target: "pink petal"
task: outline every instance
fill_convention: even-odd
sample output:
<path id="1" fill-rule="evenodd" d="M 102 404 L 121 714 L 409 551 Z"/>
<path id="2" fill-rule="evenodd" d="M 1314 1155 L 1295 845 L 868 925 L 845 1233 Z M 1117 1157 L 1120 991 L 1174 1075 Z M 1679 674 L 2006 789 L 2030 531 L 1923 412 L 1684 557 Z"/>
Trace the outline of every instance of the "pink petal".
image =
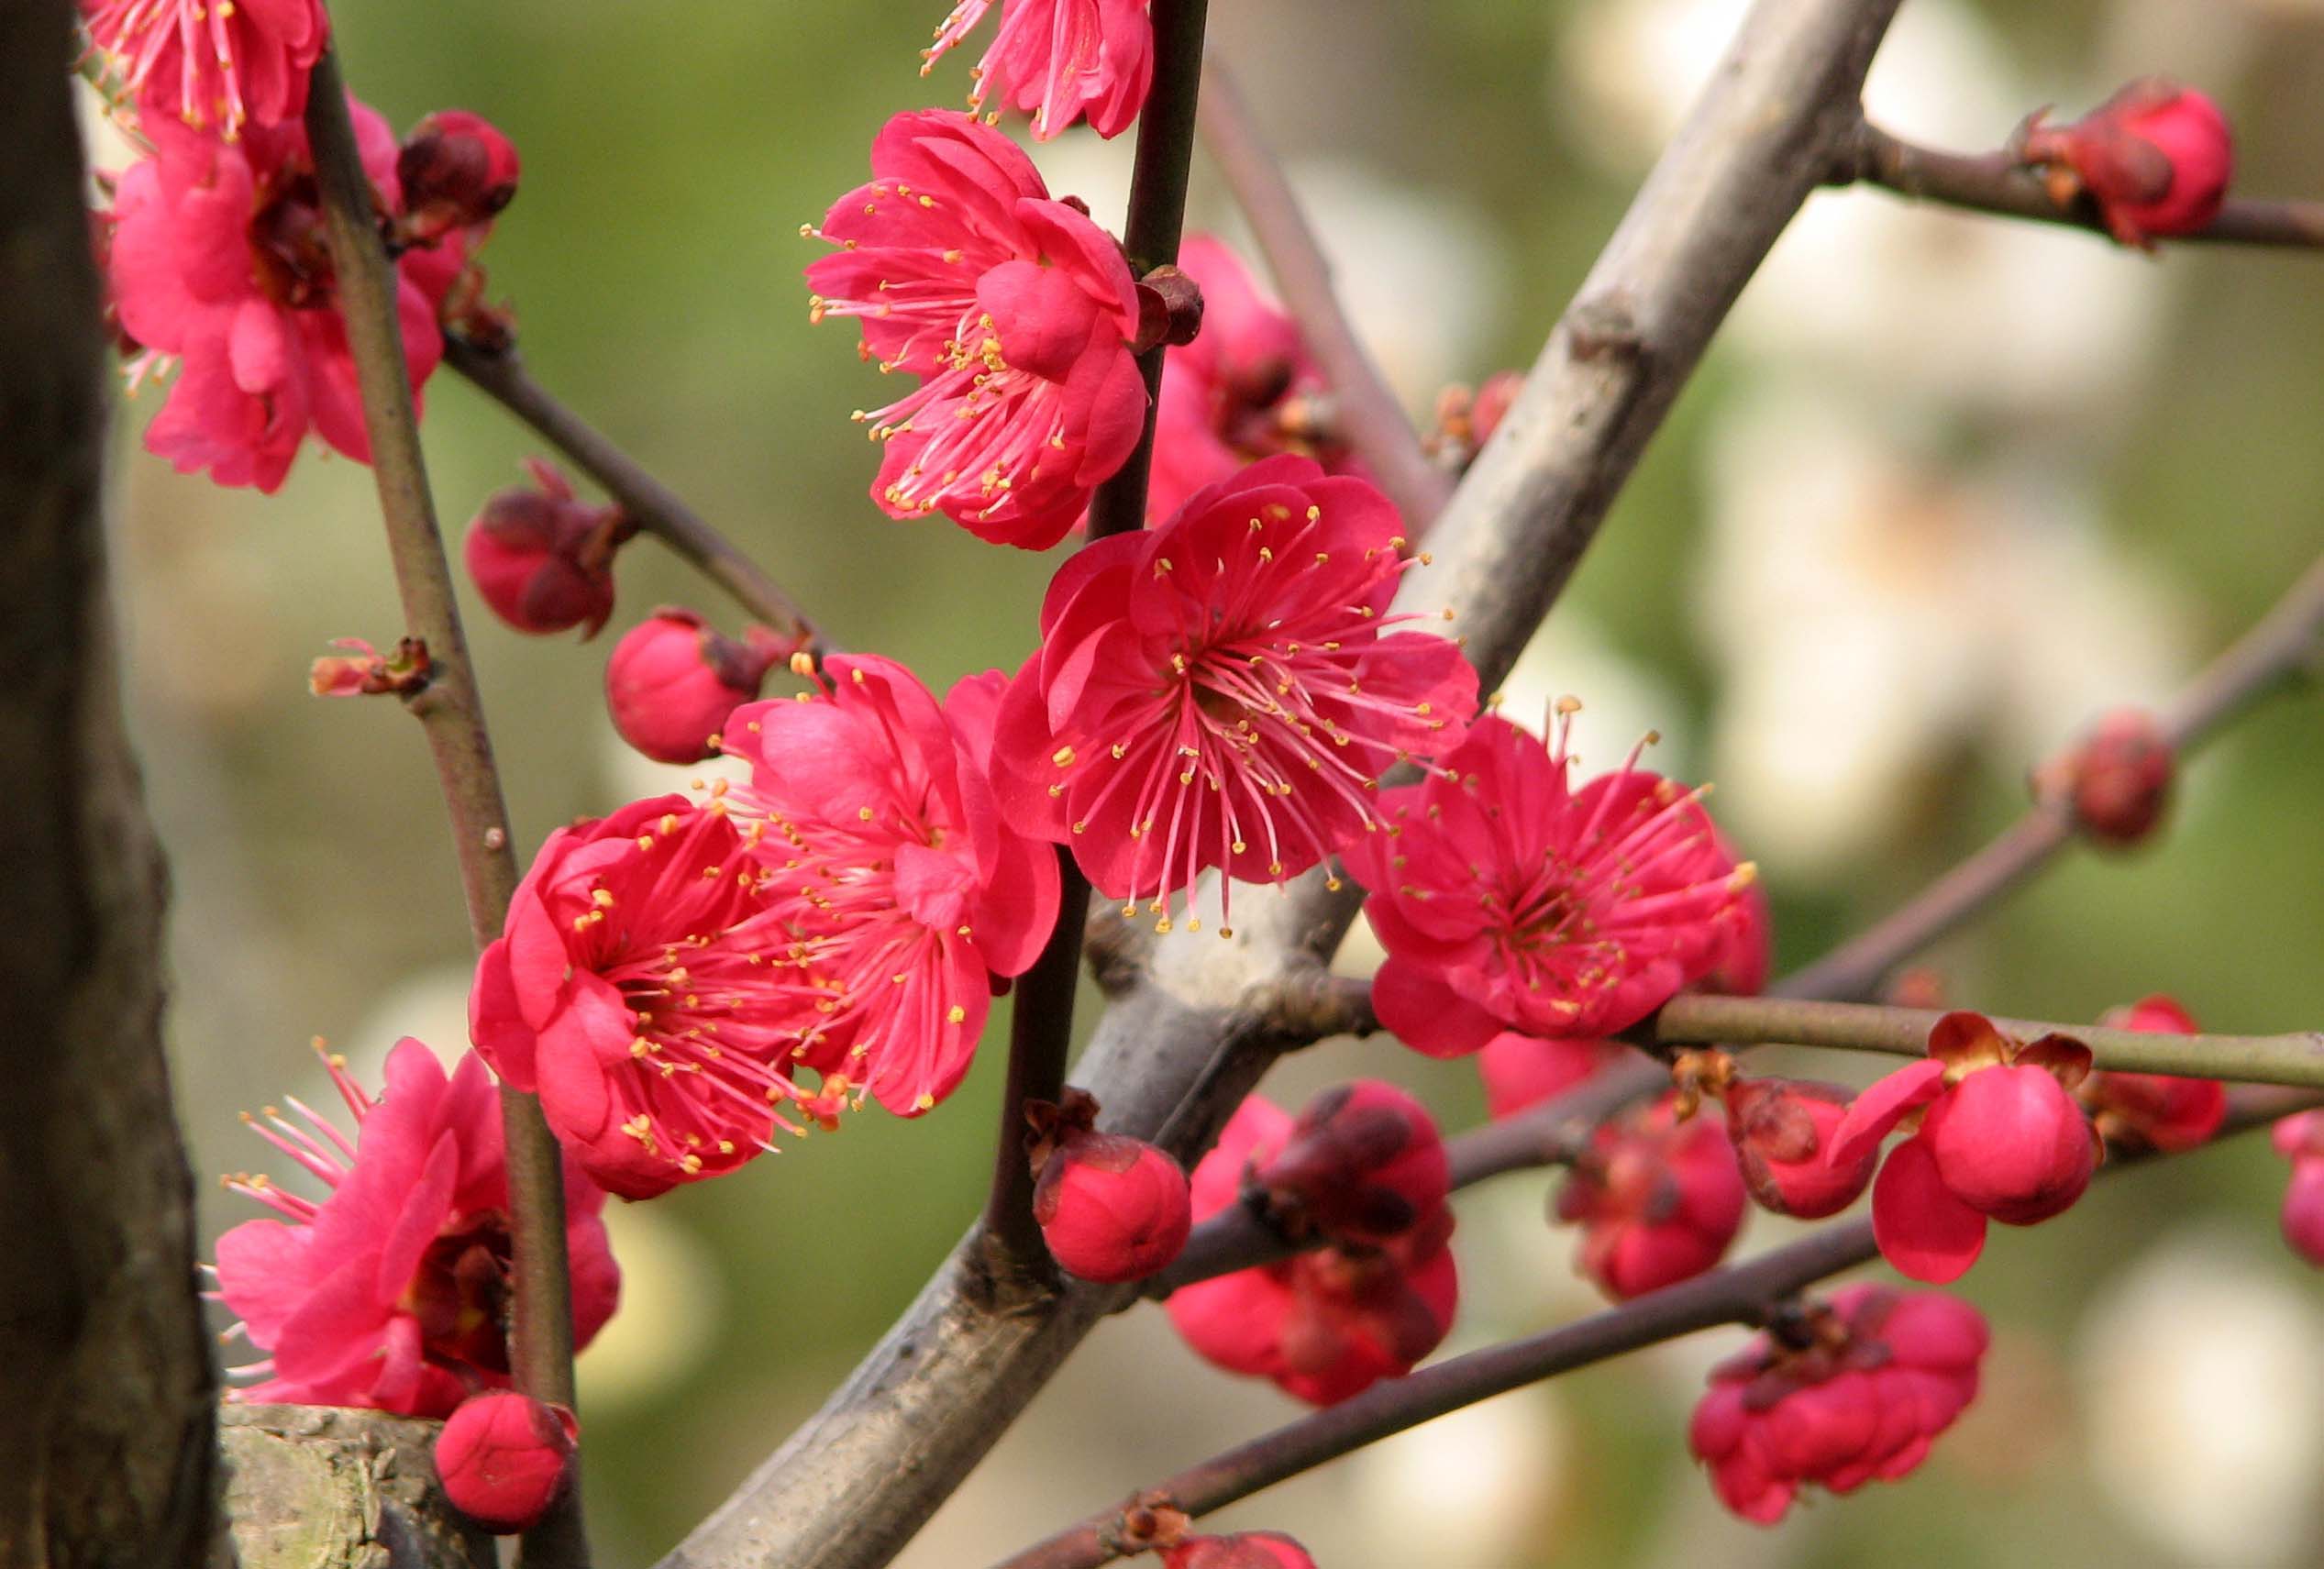
<path id="1" fill-rule="evenodd" d="M 1982 1250 L 1986 1226 L 1986 1217 L 1958 1200 L 1943 1184 L 1924 1141 L 1915 1137 L 1891 1151 L 1874 1185 L 1873 1214 L 1876 1239 L 1886 1260 L 1903 1275 L 1939 1285 L 1958 1278 L 1975 1264 Z"/>
<path id="2" fill-rule="evenodd" d="M 1825 1157 L 1834 1166 L 1843 1167 L 1860 1160 L 1891 1131 L 1907 1112 L 1933 1099 L 1942 1091 L 1943 1064 L 1921 1059 L 1876 1080 L 1857 1096 L 1834 1132 Z"/>

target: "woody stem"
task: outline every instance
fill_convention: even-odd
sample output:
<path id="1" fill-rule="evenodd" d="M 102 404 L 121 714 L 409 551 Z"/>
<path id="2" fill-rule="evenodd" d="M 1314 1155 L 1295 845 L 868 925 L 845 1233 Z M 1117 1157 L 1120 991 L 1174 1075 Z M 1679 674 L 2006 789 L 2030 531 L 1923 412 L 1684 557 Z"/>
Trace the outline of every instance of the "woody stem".
<path id="1" fill-rule="evenodd" d="M 2061 206 L 2041 176 L 2004 152 L 1964 154 L 1918 147 L 1867 123 L 1861 125 L 1832 177 L 1832 182 L 1876 184 L 1909 198 L 1931 201 L 1973 211 L 2107 232 L 2102 216 L 2086 196 Z M 2204 242 L 2324 250 L 2324 202 L 2230 198 L 2211 223 L 2197 232 L 2154 237 L 2175 242 Z"/>
<path id="2" fill-rule="evenodd" d="M 517 878 L 505 806 L 430 492 L 396 307 L 399 281 L 380 238 L 373 187 L 360 156 L 335 47 L 326 50 L 312 74 L 306 118 L 341 310 L 355 366 L 390 556 L 409 635 L 425 643 L 430 660 L 429 682 L 404 701 L 427 738 L 448 810 L 472 937 L 480 948 L 500 934 Z M 573 1406 L 572 1338 L 560 1154 L 535 1098 L 502 1087 L 515 1276 L 511 1366 L 517 1387 L 547 1401 Z M 585 1569 L 589 1558 L 576 1486 L 524 1541 L 528 1569 Z"/>
<path id="3" fill-rule="evenodd" d="M 662 482 L 532 378 L 515 349 L 490 350 L 448 334 L 445 359 L 461 375 L 561 451 L 608 492 L 642 532 L 653 536 L 722 588 L 751 615 L 800 646 L 819 662 L 835 648 L 798 602 L 754 561 Z"/>
<path id="4" fill-rule="evenodd" d="M 1019 980 L 1012 1015 L 1011 1047 L 991 1186 L 985 1209 L 982 1255 L 995 1296 L 1000 1298 L 1045 1269 L 1047 1253 L 1032 1213 L 1033 1179 L 1026 1155 L 1026 1106 L 1033 1101 L 1056 1102 L 1063 1093 L 1090 888 L 1068 847 L 1057 847 L 1061 901 L 1056 926 L 1035 967 Z M 1177 261 L 1191 160 L 1208 0 L 1156 0 L 1151 9 L 1156 59 L 1151 90 L 1140 116 L 1123 244 L 1134 274 Z M 1087 534 L 1091 541 L 1143 527 L 1166 349 L 1158 344 L 1138 357 L 1147 399 L 1141 439 L 1121 470 L 1098 489 L 1090 505 Z"/>

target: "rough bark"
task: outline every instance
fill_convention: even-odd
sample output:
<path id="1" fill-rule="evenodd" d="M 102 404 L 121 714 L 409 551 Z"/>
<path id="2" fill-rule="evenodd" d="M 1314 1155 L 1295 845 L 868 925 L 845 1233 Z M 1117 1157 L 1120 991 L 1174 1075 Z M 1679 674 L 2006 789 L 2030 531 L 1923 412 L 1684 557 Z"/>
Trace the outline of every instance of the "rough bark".
<path id="1" fill-rule="evenodd" d="M 497 1560 L 491 1538 L 457 1519 L 436 1482 L 430 1450 L 440 1425 L 365 1410 L 290 1406 L 225 1406 L 218 1420 L 231 1541 L 221 1541 L 211 1569 L 491 1569 Z"/>
<path id="2" fill-rule="evenodd" d="M 0 986 L 13 1000 L 0 1106 L 0 1563 L 53 1569 L 194 1569 L 208 1558 L 214 1475 L 214 1364 L 194 1287 L 191 1175 L 177 1134 L 160 1030 L 163 873 L 123 726 L 104 569 L 99 483 L 106 414 L 98 301 L 69 75 L 72 52 L 71 0 L 21 0 L 0 15 Z"/>

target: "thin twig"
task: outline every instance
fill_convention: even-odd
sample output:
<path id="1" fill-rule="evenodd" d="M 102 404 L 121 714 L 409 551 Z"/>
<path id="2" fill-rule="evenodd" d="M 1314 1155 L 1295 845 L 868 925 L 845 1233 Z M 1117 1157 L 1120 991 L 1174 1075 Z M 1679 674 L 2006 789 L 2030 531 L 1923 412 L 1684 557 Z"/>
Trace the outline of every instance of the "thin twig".
<path id="1" fill-rule="evenodd" d="M 1245 215 L 1286 305 L 1331 392 L 1334 426 L 1403 515 L 1413 536 L 1424 533 L 1452 495 L 1454 478 L 1427 457 L 1405 411 L 1349 322 L 1336 296 L 1328 262 L 1283 170 L 1263 138 L 1232 72 L 1214 52 L 1205 61 L 1201 129 L 1205 149 Z"/>
<path id="2" fill-rule="evenodd" d="M 1735 1046 L 1776 1044 L 1921 1056 L 1931 1030 L 1944 1014 L 1931 1011 L 1796 999 L 1692 995 L 1675 998 L 1637 1032 L 1658 1046 L 1718 1044 Z M 2073 1023 L 1993 1017 L 1996 1027 L 2023 1041 L 2052 1033 L 2069 1036 L 2089 1047 L 2095 1066 L 2101 1070 L 2174 1075 L 2303 1088 L 2324 1088 L 2324 1031 L 2256 1036 L 2161 1033 Z"/>
<path id="3" fill-rule="evenodd" d="M 428 485 L 399 322 L 396 277 L 378 232 L 374 192 L 359 153 L 335 46 L 326 50 L 312 76 L 306 118 L 341 308 L 357 374 L 382 511 L 408 635 L 425 643 L 430 657 L 430 683 L 406 702 L 427 736 L 448 812 L 472 935 L 480 948 L 500 935 L 517 878 L 506 812 Z M 517 1387 L 545 1400 L 573 1407 L 572 1336 L 560 1154 L 535 1098 L 501 1088 L 511 1208 L 514 1283 L 512 1369 Z M 586 1569 L 588 1552 L 576 1486 L 526 1541 L 526 1561 L 531 1569 Z"/>
<path id="4" fill-rule="evenodd" d="M 465 378 L 551 443 L 600 484 L 637 525 L 722 587 L 751 615 L 800 646 L 819 662 L 835 648 L 797 602 L 750 558 L 658 480 L 530 377 L 516 349 L 488 351 L 454 336 L 447 336 L 446 360 Z"/>
<path id="5" fill-rule="evenodd" d="M 1361 1394 L 1223 1453 L 1135 1495 L 1138 1504 L 1168 1506 L 1198 1518 L 1393 1434 L 1513 1389 L 1708 1328 L 1761 1322 L 1774 1307 L 1808 1287 L 1878 1255 L 1870 1221 L 1833 1224 L 1743 1264 L 1719 1268 L 1542 1333 L 1457 1356 L 1402 1377 L 1381 1381 Z M 996 1565 L 994 1569 L 1096 1569 L 1118 1556 L 1122 1508 L 1099 1513 Z M 2272 1089 L 2241 1092 L 2218 1138 L 2246 1131 L 2318 1104 L 2318 1094 Z M 2102 1171 L 2115 1171 L 2158 1157 L 2147 1153 L 2111 1155 Z"/>
<path id="6" fill-rule="evenodd" d="M 2055 800 L 2038 803 L 2009 828 L 1893 913 L 1807 967 L 1783 978 L 1769 989 L 1775 996 L 1854 1000 L 1873 997 L 1890 970 L 2015 888 L 2079 836 L 2068 803 Z M 2324 646 L 2324 558 L 2309 568 L 2258 623 L 2212 661 L 2158 717 L 2164 737 L 2184 755 L 2213 737 L 2224 724 L 2291 680 L 2313 673 Z"/>
<path id="7" fill-rule="evenodd" d="M 1905 196 L 1993 215 L 2011 216 L 2106 233 L 2106 225 L 2095 203 L 2084 195 L 2062 207 L 2042 177 L 2004 152 L 1962 154 L 1918 147 L 1867 123 L 1861 127 L 1833 178 L 1837 183 L 1860 182 L 1878 185 Z M 2324 249 L 2324 202 L 2230 198 L 2208 227 L 2193 233 L 2154 237 L 2175 243 L 2199 242 L 2307 249 Z"/>

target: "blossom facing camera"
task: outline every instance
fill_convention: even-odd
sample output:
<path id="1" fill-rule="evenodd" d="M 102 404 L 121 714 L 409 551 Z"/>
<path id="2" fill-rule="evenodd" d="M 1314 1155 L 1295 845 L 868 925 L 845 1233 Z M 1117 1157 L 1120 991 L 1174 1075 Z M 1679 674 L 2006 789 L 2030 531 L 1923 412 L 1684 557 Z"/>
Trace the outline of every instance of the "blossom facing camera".
<path id="1" fill-rule="evenodd" d="M 1243 881 L 1281 883 L 1377 834 L 1386 822 L 1378 779 L 1399 760 L 1436 757 L 1460 741 L 1477 700 L 1476 674 L 1452 640 L 1400 626 L 1422 617 L 1391 613 L 1390 602 L 1407 565 L 1397 509 L 1365 481 L 1329 478 L 1309 459 L 1278 456 L 1199 493 L 1164 526 L 1093 541 L 1058 569 L 1041 611 L 1041 646 L 1011 681 L 999 721 L 999 781 L 1011 816 L 1069 848 L 1095 888 L 1133 915 L 1142 902 L 1167 933 L 1175 899 L 1212 867 Z"/>
<path id="2" fill-rule="evenodd" d="M 2100 1134 L 2108 1141 L 2174 1154 L 2194 1148 L 2212 1138 L 2224 1120 L 2227 1108 L 2226 1088 L 2218 1079 L 2098 1070 L 2083 1082 L 2079 1093 Z M 2100 1022 L 2111 1027 L 2148 1033 L 2197 1034 L 2196 1022 L 2175 999 L 2157 994 L 2106 1014 Z"/>
<path id="3" fill-rule="evenodd" d="M 537 1524 L 565 1489 L 574 1461 L 580 1425 L 570 1410 L 514 1391 L 498 1391 L 468 1398 L 448 1418 L 433 1446 L 434 1463 L 446 1497 L 459 1512 L 492 1535 L 516 1535 Z"/>
<path id="4" fill-rule="evenodd" d="M 487 119 L 466 110 L 441 110 L 425 116 L 414 127 L 399 150 L 397 171 L 405 209 L 400 231 L 408 241 L 431 242 L 454 230 L 488 225 L 516 194 L 520 167 L 517 152 L 511 140 Z"/>
<path id="5" fill-rule="evenodd" d="M 1708 1469 L 1720 1501 L 1743 1519 L 1770 1526 L 1783 1518 L 1803 1487 L 1812 1485 L 1843 1495 L 1870 1480 L 1898 1480 L 1921 1464 L 1932 1444 L 1975 1398 L 1989 1332 L 1982 1316 L 1970 1305 L 1939 1292 L 1900 1292 L 1866 1283 L 1841 1288 L 1828 1302 L 1786 1320 L 1784 1339 L 1759 1333 L 1743 1352 L 1716 1366 L 1689 1425 L 1688 1448 Z"/>
<path id="6" fill-rule="evenodd" d="M 1666 1095 L 1647 1108 L 1599 1127 L 1557 1196 L 1555 1218 L 1584 1228 L 1579 1266 L 1611 1299 L 1624 1300 L 1699 1275 L 1720 1261 L 1740 1230 L 1745 1208 L 1745 1188 L 1726 1131 L 1709 1116 L 1677 1120 L 1674 1097 Z"/>
<path id="7" fill-rule="evenodd" d="M 2274 1150 L 2291 1161 L 2292 1172 L 2281 1211 L 2281 1229 L 2288 1246 L 2310 1263 L 2324 1267 L 2324 1112 L 2308 1110 L 2279 1121 L 2271 1132 Z"/>
<path id="8" fill-rule="evenodd" d="M 1870 1183 L 1879 1156 L 1876 1145 L 1864 1149 L 1846 1163 L 1832 1160 L 1829 1149 L 1848 1110 L 1850 1094 L 1844 1088 L 1828 1083 L 1738 1077 L 1721 1091 L 1729 1129 L 1746 1188 L 1756 1201 L 1771 1211 L 1801 1219 L 1820 1219 L 1837 1213 L 1854 1202 Z"/>
<path id="9" fill-rule="evenodd" d="M 2079 122 L 2053 127 L 2039 111 L 2021 127 L 2012 142 L 2020 162 L 2049 170 L 2052 194 L 2064 205 L 2080 191 L 2089 193 L 2112 237 L 2124 245 L 2152 250 L 2153 238 L 2192 234 L 2208 227 L 2221 208 L 2234 171 L 2233 136 L 2228 120 L 2211 98 L 2164 78 L 2152 77 L 2130 83 Z"/>
<path id="10" fill-rule="evenodd" d="M 809 694 L 740 708 L 728 722 L 723 748 L 750 765 L 750 779 L 731 795 L 781 939 L 762 956 L 802 1000 L 788 1055 L 824 1076 L 827 1093 L 852 1088 L 901 1116 L 931 1110 L 957 1087 L 974 1059 L 997 978 L 1023 975 L 1039 955 L 1057 917 L 1060 883 L 1055 852 L 1022 833 L 996 806 L 987 776 L 1002 676 L 991 670 L 957 681 L 941 704 L 905 667 L 872 656 L 834 657 Z"/>
<path id="11" fill-rule="evenodd" d="M 1888 1155 L 1875 1182 L 1873 1219 L 1881 1252 L 1894 1268 L 1916 1279 L 1942 1284 L 1966 1272 L 1982 1251 L 1988 1219 L 2023 1226 L 2057 1215 L 2079 1199 L 2095 1171 L 2098 1141 L 2073 1094 L 2091 1069 L 2090 1053 L 2081 1043 L 2054 1033 L 2025 1044 L 2002 1034 L 1984 1016 L 1958 1011 L 1940 1018 L 1928 1037 L 1929 1057 L 1883 1077 L 1856 1097 L 1830 1141 L 1830 1160 L 1844 1166 L 1857 1161 L 1909 1116 L 1919 1112 L 1919 1129 Z"/>
<path id="12" fill-rule="evenodd" d="M 1314 458 L 1330 474 L 1362 474 L 1345 446 L 1320 425 L 1317 414 L 1327 389 L 1291 318 L 1258 284 L 1238 255 L 1213 236 L 1193 233 L 1182 242 L 1178 267 L 1201 289 L 1202 327 L 1190 343 L 1169 348 L 1156 410 L 1156 435 L 1147 497 L 1148 524 L 1168 520 L 1198 492 L 1232 477 L 1249 462 L 1287 452 Z"/>
<path id="13" fill-rule="evenodd" d="M 1510 1030 L 1494 1035 L 1478 1053 L 1477 1063 L 1491 1119 L 1505 1120 L 1575 1088 L 1625 1055 L 1627 1048 L 1613 1041 L 1581 1038 L 1540 1038 Z"/>
<path id="14" fill-rule="evenodd" d="M 2104 717 L 2087 738 L 2052 768 L 2048 778 L 2065 790 L 2078 827 L 2095 842 L 2112 848 L 2129 847 L 2147 838 L 2160 823 L 2168 805 L 2175 770 L 2175 752 L 2153 716 L 2141 710 L 2124 709 Z"/>
<path id="15" fill-rule="evenodd" d="M 870 160 L 875 179 L 840 198 L 813 234 L 837 249 L 807 267 L 812 318 L 854 316 L 862 329 L 862 356 L 921 380 L 918 390 L 859 418 L 886 449 L 871 495 L 890 516 L 907 519 L 942 512 L 985 540 L 1039 550 L 1058 543 L 1081 517 L 1096 487 L 1122 468 L 1141 437 L 1147 396 L 1132 350 L 1140 318 L 1134 282 L 1118 245 L 1078 207 L 1055 199 L 1022 149 L 972 116 L 931 109 L 895 116 L 876 137 Z"/>
<path id="16" fill-rule="evenodd" d="M 580 626 L 584 641 L 599 633 L 613 613 L 615 593 L 612 565 L 615 550 L 636 533 L 636 524 L 617 506 L 593 506 L 579 502 L 564 474 L 546 459 L 532 458 L 524 462 L 533 485 L 512 487 L 492 494 L 471 522 L 463 547 L 468 571 L 487 604 L 506 624 L 526 635 L 549 635 Z"/>
<path id="17" fill-rule="evenodd" d="M 249 126 L 270 127 L 297 119 L 304 109 L 311 73 L 329 39 L 329 21 L 321 0 L 257 0 L 238 6 L 206 0 L 81 0 L 81 10 L 94 45 L 116 61 L 127 86 L 135 94 L 145 127 L 170 120 L 232 141 Z"/>
<path id="18" fill-rule="evenodd" d="M 990 98 L 1029 115 L 1035 139 L 1050 140 L 1077 121 L 1084 121 L 1103 138 L 1118 135 L 1134 121 L 1150 90 L 1155 56 L 1149 0 L 1001 0 L 1002 19 L 987 51 L 972 72 L 971 105 L 981 110 Z M 990 8 L 994 0 L 959 0 L 924 54 L 924 77 L 945 53 L 966 39 Z"/>
<path id="19" fill-rule="evenodd" d="M 1144 1279 L 1168 1265 L 1184 1246 L 1192 1222 L 1188 1180 L 1182 1168 L 1168 1153 L 1142 1141 L 1119 1135 L 1079 1131 L 1066 1137 L 1045 1164 L 1035 1189 L 1033 1211 L 1053 1256 L 1065 1271 L 1085 1280 L 1111 1284 Z"/>
<path id="20" fill-rule="evenodd" d="M 1160 1553 L 1163 1569 L 1315 1569 L 1315 1561 L 1296 1540 L 1278 1532 L 1257 1531 L 1220 1537 L 1200 1536 L 1186 1538 Z"/>
<path id="21" fill-rule="evenodd" d="M 597 1183 L 628 1199 L 651 1198 L 676 1185 L 731 1172 L 770 1147 L 784 1101 L 806 1099 L 792 1081 L 791 1050 L 811 1005 L 790 972 L 765 961 L 784 939 L 771 893 L 721 800 L 703 806 L 677 794 L 631 803 L 607 817 L 557 830 L 545 841 L 513 898 L 504 932 L 481 956 L 470 1003 L 471 1041 L 506 1083 L 539 1096 L 546 1119 L 566 1148 Z"/>
<path id="22" fill-rule="evenodd" d="M 1365 912 L 1387 953 L 1372 993 L 1381 1022 L 1407 1044 L 1435 1057 L 1470 1055 L 1507 1030 L 1542 1037 L 1602 1038 L 1638 1022 L 1681 989 L 1748 960 L 1755 867 L 1735 860 L 1693 792 L 1635 766 L 1636 752 L 1623 767 L 1575 789 L 1569 778 L 1570 716 L 1577 705 L 1562 704 L 1553 746 L 1494 713 L 1481 718 L 1425 784 L 1385 791 L 1378 806 L 1391 831 L 1367 834 L 1346 852 L 1349 872 L 1372 892 Z"/>
<path id="23" fill-rule="evenodd" d="M 1295 1238 L 1319 1234 L 1338 1242 L 1379 1244 L 1411 1230 L 1443 1208 L 1450 1190 L 1449 1163 L 1439 1130 L 1425 1107 L 1403 1089 L 1382 1081 L 1367 1080 L 1325 1090 L 1307 1105 L 1273 1156 L 1250 1166 L 1244 1201 L 1261 1204 L 1275 1225 Z"/>
<path id="24" fill-rule="evenodd" d="M 428 1047 L 407 1037 L 388 1055 L 383 1092 L 368 1094 L 336 1056 L 326 1059 L 334 1085 L 356 1122 L 353 1137 L 294 1099 L 284 1101 L 297 1122 L 269 1107 L 250 1128 L 331 1191 L 318 1203 L 260 1175 L 231 1177 L 227 1186 L 282 1216 L 243 1222 L 218 1238 L 216 1295 L 240 1320 L 230 1330 L 266 1355 L 234 1373 L 262 1378 L 228 1397 L 237 1400 L 371 1408 L 423 1419 L 447 1416 L 471 1392 L 507 1387 L 512 1244 L 500 1105 L 484 1062 L 467 1053 L 448 1076 Z M 568 1152 L 564 1171 L 566 1236 L 577 1347 L 586 1345 L 614 1310 L 621 1283 L 601 1215 L 606 1197 Z"/>
<path id="25" fill-rule="evenodd" d="M 608 657 L 604 680 L 608 710 L 617 733 L 633 747 L 653 760 L 676 765 L 692 764 L 717 755 L 719 735 L 736 708 L 757 697 L 768 669 L 790 650 L 771 634 L 754 625 L 740 641 L 720 634 L 692 611 L 665 607 L 622 636 Z"/>

